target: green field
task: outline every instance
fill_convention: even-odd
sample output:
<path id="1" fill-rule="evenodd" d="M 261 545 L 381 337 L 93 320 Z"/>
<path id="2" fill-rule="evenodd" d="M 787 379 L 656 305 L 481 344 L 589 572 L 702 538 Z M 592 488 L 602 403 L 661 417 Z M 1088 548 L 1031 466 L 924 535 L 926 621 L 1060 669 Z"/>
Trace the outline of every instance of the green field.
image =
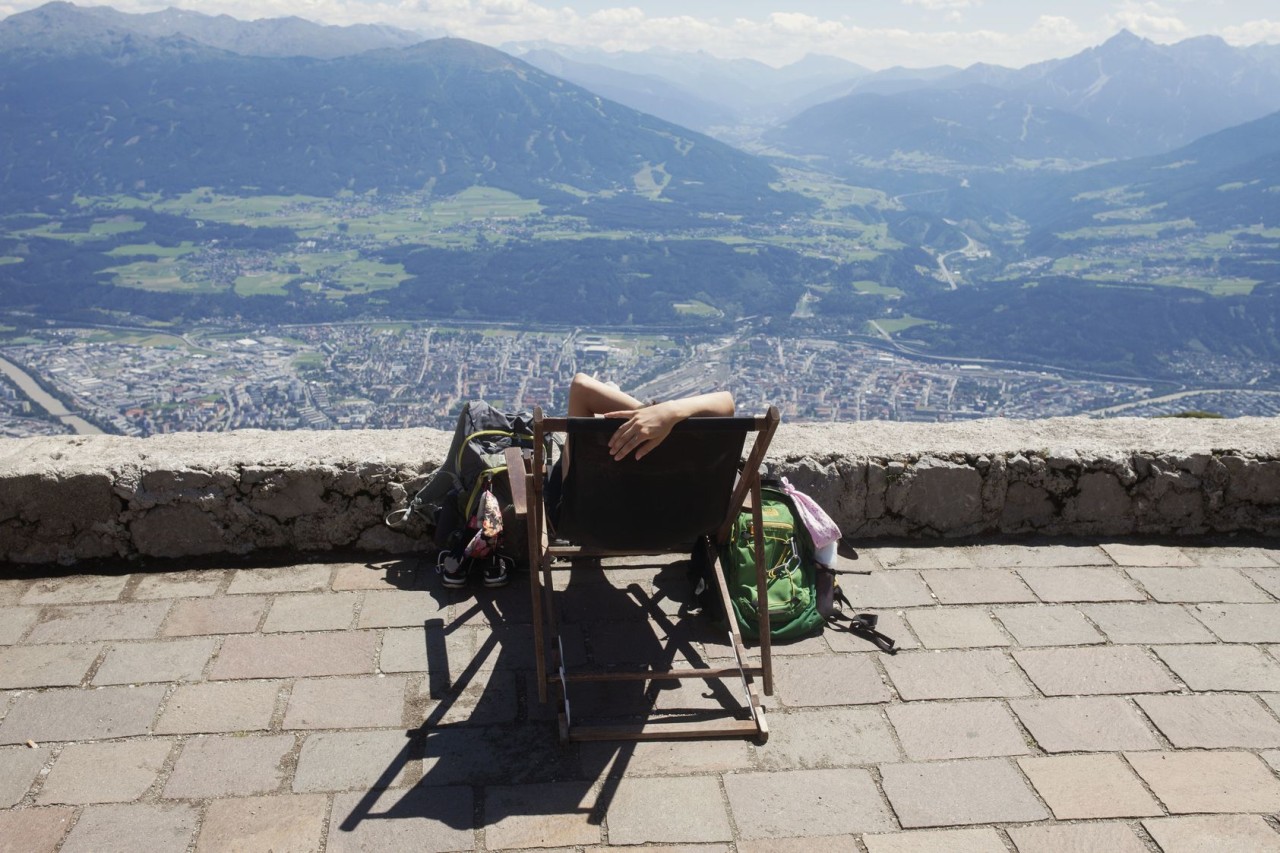
<path id="1" fill-rule="evenodd" d="M 1187 217 L 1179 220 L 1147 223 L 1137 223 L 1083 228 L 1067 232 L 1058 233 L 1054 236 L 1064 240 L 1111 240 L 1156 237 L 1161 231 L 1172 230 L 1178 231 L 1196 228 L 1195 222 Z"/>
<path id="2" fill-rule="evenodd" d="M 101 219 L 92 223 L 87 231 L 62 231 L 63 222 L 56 220 L 51 220 L 40 226 L 12 232 L 15 237 L 39 237 L 69 241 L 77 243 L 91 241 L 104 240 L 117 235 L 143 229 L 145 224 L 122 214 L 105 219 Z"/>
<path id="3" fill-rule="evenodd" d="M 115 278 L 114 283 L 119 286 L 158 292 L 174 292 L 191 294 L 224 292 L 227 288 L 201 277 L 187 275 L 184 281 L 185 265 L 181 264 L 177 258 L 168 258 L 156 261 L 139 261 L 115 267 L 107 268 L 104 272 L 113 274 Z"/>
<path id="4" fill-rule="evenodd" d="M 1225 296 L 1248 295 L 1260 282 L 1252 279 L 1203 276 L 1169 276 L 1156 279 L 1153 283 L 1161 285 L 1190 288 L 1200 290 L 1213 296 Z"/>
<path id="5" fill-rule="evenodd" d="M 698 300 L 692 300 L 684 302 L 675 302 L 671 305 L 677 313 L 682 316 L 707 317 L 718 317 L 723 316 L 723 312 L 708 303 Z"/>
<path id="6" fill-rule="evenodd" d="M 882 285 L 881 283 L 868 280 L 860 280 L 853 282 L 854 289 L 859 293 L 891 297 L 896 298 L 904 295 L 904 291 L 894 287 Z"/>
<path id="7" fill-rule="evenodd" d="M 161 246 L 155 243 L 125 245 L 116 247 L 105 253 L 109 256 L 118 257 L 151 256 L 159 258 L 175 258 L 190 254 L 197 250 L 195 245 L 189 241 L 184 241 L 178 246 Z"/>
<path id="8" fill-rule="evenodd" d="M 876 319 L 875 323 L 888 334 L 893 335 L 910 328 L 921 325 L 934 325 L 934 321 L 932 321 L 907 315 L 901 317 Z"/>

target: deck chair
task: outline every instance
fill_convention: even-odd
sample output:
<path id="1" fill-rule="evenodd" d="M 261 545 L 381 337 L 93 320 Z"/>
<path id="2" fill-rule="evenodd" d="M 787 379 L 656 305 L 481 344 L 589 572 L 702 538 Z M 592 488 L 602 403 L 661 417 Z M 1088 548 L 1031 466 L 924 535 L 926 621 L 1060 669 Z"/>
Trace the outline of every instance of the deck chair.
<path id="1" fill-rule="evenodd" d="M 763 417 L 694 417 L 677 424 L 669 436 L 643 459 L 612 460 L 608 450 L 608 439 L 624 420 L 597 418 L 548 418 L 535 408 L 533 450 L 508 449 L 507 461 L 516 513 L 528 519 L 529 574 L 539 701 L 545 703 L 557 693 L 561 740 L 645 740 L 740 736 L 765 741 L 769 732 L 754 680 L 760 677 L 765 695 L 774 693 L 769 632 L 760 632 L 760 664 L 749 665 L 739 626 L 730 616 L 728 633 L 735 664 L 727 667 L 683 666 L 637 670 L 602 669 L 566 671 L 551 571 L 553 560 L 690 553 L 696 543 L 703 542 L 726 614 L 733 614 L 715 545 L 725 541 L 739 512 L 747 505 L 754 509 L 757 589 L 765 589 L 759 469 L 780 419 L 777 409 L 771 406 Z M 728 710 L 720 719 L 676 722 L 646 722 L 605 725 L 574 725 L 570 690 L 575 684 L 723 678 L 741 680 L 748 717 Z M 571 460 L 563 485 L 554 542 L 549 534 L 543 490 L 547 469 L 544 435 L 566 433 Z M 756 435 L 741 476 L 737 470 L 749 433 Z M 758 596 L 760 625 L 768 625 L 767 596 Z"/>

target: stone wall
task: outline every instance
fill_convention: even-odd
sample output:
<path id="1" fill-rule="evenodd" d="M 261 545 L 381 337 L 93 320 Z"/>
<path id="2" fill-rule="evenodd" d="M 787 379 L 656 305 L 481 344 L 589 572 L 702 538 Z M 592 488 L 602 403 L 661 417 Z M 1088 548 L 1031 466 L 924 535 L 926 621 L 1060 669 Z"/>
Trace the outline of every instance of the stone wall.
<path id="1" fill-rule="evenodd" d="M 1039 421 L 986 420 L 953 424 L 864 423 L 781 427 L 768 458 L 768 467 L 823 503 L 846 533 L 859 537 L 953 537 L 998 534 L 1101 535 L 1189 535 L 1236 531 L 1280 535 L 1280 420 L 1251 418 L 1226 421 L 1062 418 Z M 17 564 L 68 563 L 86 559 L 241 554 L 262 550 L 405 552 L 422 548 L 423 541 L 386 529 L 382 519 L 416 490 L 447 451 L 449 435 L 434 429 L 390 431 L 300 432 L 245 431 L 219 434 L 185 434 L 142 439 L 96 436 L 0 440 L 0 561 Z"/>

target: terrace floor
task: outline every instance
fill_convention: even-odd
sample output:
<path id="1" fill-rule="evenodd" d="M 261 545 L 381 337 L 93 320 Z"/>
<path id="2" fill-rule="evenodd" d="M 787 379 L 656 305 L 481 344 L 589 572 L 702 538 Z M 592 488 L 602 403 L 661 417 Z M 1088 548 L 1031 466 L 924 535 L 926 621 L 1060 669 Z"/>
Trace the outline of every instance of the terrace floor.
<path id="1" fill-rule="evenodd" d="M 445 592 L 430 564 L 418 559 L 0 579 L 0 851 L 227 850 L 314 851 L 594 850 L 951 852 L 1152 851 L 1280 851 L 1280 547 L 1077 543 L 867 548 L 840 582 L 859 607 L 881 613 L 881 629 L 900 642 L 896 656 L 837 630 L 775 648 L 776 694 L 766 700 L 771 737 L 764 746 L 740 740 L 559 745 L 553 712 L 537 700 L 527 587 L 521 574 L 506 590 Z M 723 663 L 727 648 L 699 617 L 680 614 L 687 589 L 682 564 L 650 565 L 633 559 L 609 574 L 590 567 L 560 575 L 566 656 L 571 663 L 679 658 Z M 734 684 L 661 682 L 614 694 L 575 692 L 576 714 L 693 712 L 736 702 Z"/>

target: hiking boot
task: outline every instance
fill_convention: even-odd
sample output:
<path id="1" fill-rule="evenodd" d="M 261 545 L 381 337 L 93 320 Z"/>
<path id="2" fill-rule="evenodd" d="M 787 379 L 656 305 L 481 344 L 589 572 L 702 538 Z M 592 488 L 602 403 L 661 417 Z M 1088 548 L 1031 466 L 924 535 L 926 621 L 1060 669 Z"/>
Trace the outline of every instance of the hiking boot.
<path id="1" fill-rule="evenodd" d="M 485 587 L 492 588 L 503 587 L 509 583 L 508 560 L 494 553 L 486 563 L 483 574 Z"/>
<path id="2" fill-rule="evenodd" d="M 438 558 L 437 565 L 437 570 L 441 577 L 442 584 L 445 588 L 452 589 L 462 588 L 467 585 L 468 577 L 467 569 L 461 564 L 457 557 L 448 552 L 442 552 Z"/>

